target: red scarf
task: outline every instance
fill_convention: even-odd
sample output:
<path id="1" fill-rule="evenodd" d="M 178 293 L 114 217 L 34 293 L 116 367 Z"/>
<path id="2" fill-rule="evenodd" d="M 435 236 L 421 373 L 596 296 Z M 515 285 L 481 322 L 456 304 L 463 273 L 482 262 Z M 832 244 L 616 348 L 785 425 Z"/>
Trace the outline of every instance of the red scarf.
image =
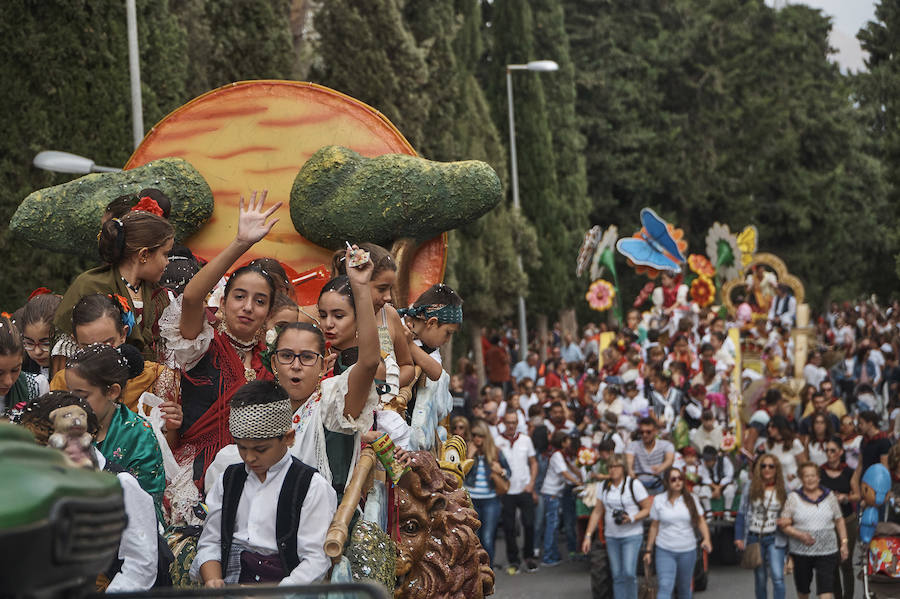
<path id="1" fill-rule="evenodd" d="M 213 368 L 220 372 L 219 387 L 216 400 L 196 422 L 181 436 L 179 444 L 174 453 L 176 460 L 182 465 L 185 460 L 194 460 L 198 455 L 202 456 L 204 473 L 221 448 L 234 442 L 229 429 L 229 401 L 236 390 L 247 382 L 244 365 L 226 336 L 214 330 L 214 337 L 208 350 L 211 356 Z M 251 366 L 259 380 L 270 380 L 274 377 L 262 364 L 259 355 L 265 348 L 265 342 L 260 342 L 252 349 Z"/>

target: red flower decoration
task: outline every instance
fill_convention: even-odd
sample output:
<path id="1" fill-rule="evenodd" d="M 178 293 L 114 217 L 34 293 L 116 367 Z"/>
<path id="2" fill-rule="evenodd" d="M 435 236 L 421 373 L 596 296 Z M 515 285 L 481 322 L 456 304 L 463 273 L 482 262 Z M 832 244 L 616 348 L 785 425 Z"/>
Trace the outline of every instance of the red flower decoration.
<path id="1" fill-rule="evenodd" d="M 691 270 L 695 273 L 702 276 L 711 277 L 715 275 L 715 268 L 707 257 L 701 254 L 691 254 L 688 258 L 688 263 Z"/>
<path id="2" fill-rule="evenodd" d="M 120 306 L 123 312 L 126 313 L 130 312 L 130 307 L 127 300 L 123 297 L 117 294 L 111 294 L 107 296 L 113 300 L 117 302 Z"/>
<path id="3" fill-rule="evenodd" d="M 298 415 L 294 415 L 292 419 L 292 421 L 295 425 L 296 424 L 300 422 L 300 416 Z"/>
<path id="4" fill-rule="evenodd" d="M 0 312 L 0 317 L 6 318 L 11 320 L 12 318 L 10 314 L 6 312 Z"/>
<path id="5" fill-rule="evenodd" d="M 39 287 L 30 294 L 28 298 L 29 301 L 35 297 L 46 294 L 52 294 L 51 290 L 45 287 Z"/>
<path id="6" fill-rule="evenodd" d="M 711 280 L 706 276 L 700 275 L 691 283 L 690 290 L 690 298 L 701 307 L 705 307 L 709 305 L 713 302 L 715 295 L 715 287 Z"/>
<path id="7" fill-rule="evenodd" d="M 163 211 L 157 202 L 148 196 L 140 198 L 139 202 L 130 210 L 133 211 L 142 211 L 154 214 L 159 217 L 163 217 Z"/>

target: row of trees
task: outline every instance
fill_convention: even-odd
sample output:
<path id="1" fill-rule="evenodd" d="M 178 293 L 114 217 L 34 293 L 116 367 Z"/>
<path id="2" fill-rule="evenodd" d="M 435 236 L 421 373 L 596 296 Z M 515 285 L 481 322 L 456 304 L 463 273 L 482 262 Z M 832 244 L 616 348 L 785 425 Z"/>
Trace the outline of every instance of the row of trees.
<path id="1" fill-rule="evenodd" d="M 253 78 L 305 78 L 341 90 L 378 108 L 392 120 L 424 157 L 437 160 L 482 159 L 509 182 L 505 65 L 539 59 L 557 60 L 561 69 L 553 73 L 514 72 L 522 215 L 504 206 L 452 235 L 450 278 L 466 299 L 467 319 L 478 325 L 513 313 L 516 294 L 527 289 L 530 312 L 552 315 L 574 305 L 585 314 L 585 282 L 574 279 L 574 260 L 584 231 L 592 224 L 618 224 L 623 235 L 636 229 L 639 209 L 648 205 L 685 230 L 692 250 L 703 252 L 706 230 L 717 219 L 736 228 L 758 224 L 761 249 L 779 254 L 806 284 L 812 302 L 897 291 L 894 255 L 898 254 L 898 177 L 894 168 L 900 158 L 897 105 L 899 9 L 886 0 L 860 37 L 870 56 L 868 73 L 844 75 L 829 59 L 829 20 L 818 11 L 797 4 L 776 11 L 758 0 L 275 0 L 139 0 L 145 120 L 151 123 L 195 95 L 230 81 Z M 8 50 L 0 60 L 7 84 L 0 92 L 5 135 L 0 141 L 0 218 L 5 222 L 28 191 L 64 180 L 28 166 L 32 155 L 43 148 L 65 148 L 110 164 L 124 164 L 130 149 L 124 6 L 119 0 L 10 0 L 0 27 Z M 15 307 L 31 289 L 43 283 L 60 290 L 84 264 L 17 246 L 5 231 L 0 241 L 4 261 L 0 305 Z M 626 301 L 644 281 L 622 276 Z M 515 256 L 522 255 L 527 273 L 519 273 Z"/>

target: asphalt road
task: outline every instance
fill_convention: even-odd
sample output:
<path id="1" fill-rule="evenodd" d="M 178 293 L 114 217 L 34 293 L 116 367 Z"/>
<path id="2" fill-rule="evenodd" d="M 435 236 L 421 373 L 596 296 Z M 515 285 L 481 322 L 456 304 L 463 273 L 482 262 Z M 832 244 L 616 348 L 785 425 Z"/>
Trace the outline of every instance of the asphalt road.
<path id="1" fill-rule="evenodd" d="M 527 573 L 523 571 L 511 577 L 505 571 L 505 545 L 502 530 L 497 541 L 495 562 L 497 562 L 494 598 L 502 599 L 540 598 L 545 599 L 591 599 L 589 566 L 587 561 L 570 561 L 565 559 L 560 565 L 552 568 L 541 567 L 536 573 Z M 712 565 L 707 590 L 696 594 L 697 599 L 713 599 L 726 598 L 733 599 L 754 598 L 753 572 L 734 566 Z M 793 577 L 789 575 L 786 579 L 786 598 L 793 599 L 797 597 Z M 861 581 L 856 581 L 855 598 L 862 598 Z M 563 543 L 561 554 L 566 555 Z M 773 595 L 769 586 L 769 598 Z"/>

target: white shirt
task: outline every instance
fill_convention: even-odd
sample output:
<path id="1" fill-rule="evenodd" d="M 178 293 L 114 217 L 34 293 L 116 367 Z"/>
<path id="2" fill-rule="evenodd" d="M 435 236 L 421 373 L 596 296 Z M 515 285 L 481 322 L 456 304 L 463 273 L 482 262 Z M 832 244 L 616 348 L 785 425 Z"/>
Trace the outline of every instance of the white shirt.
<path id="1" fill-rule="evenodd" d="M 238 505 L 235 521 L 233 540 L 252 551 L 267 555 L 278 554 L 275 531 L 277 502 L 292 459 L 291 453 L 287 453 L 267 471 L 266 481 L 260 481 L 257 475 L 249 470 Z M 337 499 L 334 490 L 324 477 L 317 473 L 311 479 L 310 486 L 303 504 L 297 534 L 297 552 L 300 562 L 280 583 L 287 585 L 311 584 L 322 577 L 332 564 L 324 551 L 325 537 L 337 507 Z M 206 561 L 221 561 L 221 526 L 224 472 L 217 479 L 207 497 L 208 515 L 197 545 L 197 553 L 190 571 L 192 579 L 200 581 L 199 570 Z"/>
<path id="2" fill-rule="evenodd" d="M 716 483 L 723 486 L 730 484 L 734 479 L 734 468 L 730 460 L 726 457 L 721 457 L 723 466 L 722 471 L 722 479 Z M 712 468 L 713 472 L 709 470 L 701 459 L 698 469 L 702 484 L 709 485 L 714 483 L 714 475 L 718 469 L 718 464 L 714 464 Z"/>
<path id="3" fill-rule="evenodd" d="M 560 430 L 569 434 L 573 432 L 576 427 L 575 423 L 571 420 L 566 420 L 564 425 Z M 555 426 L 549 419 L 545 419 L 544 424 L 547 428 L 549 433 L 551 435 L 557 430 Z"/>
<path id="4" fill-rule="evenodd" d="M 536 456 L 532 441 L 527 435 L 518 434 L 513 442 L 502 436 L 495 437 L 495 443 L 497 447 L 503 454 L 510 468 L 509 487 L 507 494 L 511 495 L 520 494 L 531 481 L 531 471 L 530 460 Z"/>
<path id="5" fill-rule="evenodd" d="M 643 534 L 643 525 L 641 521 L 619 525 L 614 522 L 613 511 L 624 509 L 631 518 L 640 511 L 639 503 L 649 496 L 644 486 L 639 480 L 626 477 L 618 487 L 610 483 L 607 489 L 603 489 L 606 483 L 602 483 L 599 492 L 599 497 L 604 506 L 604 533 L 605 537 L 622 538 Z M 634 497 L 630 491 L 633 487 Z"/>
<path id="6" fill-rule="evenodd" d="M 547 495 L 556 497 L 561 493 L 566 484 L 566 480 L 562 474 L 569 469 L 561 451 L 555 451 L 550 458 L 545 478 L 541 489 L 541 493 Z"/>
<path id="7" fill-rule="evenodd" d="M 827 376 L 827 372 L 825 368 L 816 366 L 808 362 L 803 369 L 803 375 L 806 382 L 807 383 L 812 385 L 818 389 L 821 383 Z"/>
<path id="8" fill-rule="evenodd" d="M 123 491 L 124 506 L 127 517 L 127 524 L 122 534 L 117 557 L 123 561 L 120 571 L 115 575 L 107 588 L 106 593 L 142 591 L 150 589 L 156 581 L 158 556 L 156 512 L 152 497 L 142 489 L 134 476 L 126 472 L 116 474 Z M 106 459 L 96 448 L 91 448 L 101 470 L 105 467 Z"/>
<path id="9" fill-rule="evenodd" d="M 650 519 L 659 522 L 658 533 L 656 539 L 656 545 L 665 550 L 679 553 L 694 550 L 696 546 L 696 536 L 688 507 L 681 495 L 677 496 L 673 503 L 669 502 L 668 493 L 664 493 L 654 497 L 650 512 Z M 697 514 L 704 514 L 697 497 L 691 494 L 691 498 L 695 502 Z"/>

